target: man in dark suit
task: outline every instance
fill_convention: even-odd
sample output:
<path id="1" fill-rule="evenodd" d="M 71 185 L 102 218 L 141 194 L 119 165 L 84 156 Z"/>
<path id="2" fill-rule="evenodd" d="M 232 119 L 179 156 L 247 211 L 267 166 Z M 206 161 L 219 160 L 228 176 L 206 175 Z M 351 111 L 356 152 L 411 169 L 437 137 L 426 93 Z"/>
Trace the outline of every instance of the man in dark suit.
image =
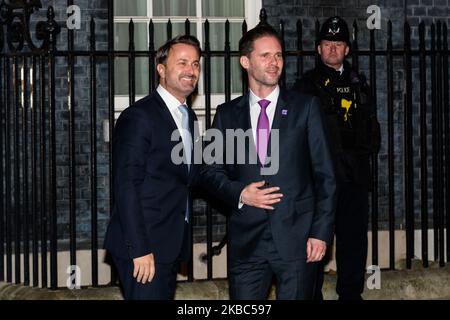
<path id="1" fill-rule="evenodd" d="M 202 178 L 212 192 L 232 207 L 228 231 L 229 259 L 228 270 L 231 299 L 265 299 L 275 274 L 277 285 L 277 299 L 309 299 L 313 297 L 315 264 L 309 263 L 321 260 L 331 239 L 335 205 L 335 177 L 324 120 L 317 98 L 279 89 L 278 83 L 283 67 L 283 57 L 280 38 L 274 29 L 265 25 L 259 25 L 243 36 L 239 43 L 241 65 L 247 72 L 250 90 L 247 94 L 218 107 L 213 126 L 225 135 L 225 131 L 244 132 L 251 130 L 244 149 L 239 150 L 239 144 L 227 140 L 222 154 L 216 152 L 209 158 L 205 153 L 205 165 L 201 172 Z M 235 158 L 225 160 L 232 152 Z M 244 154 L 250 159 L 237 159 Z M 236 134 L 235 141 L 243 138 Z"/>
<path id="2" fill-rule="evenodd" d="M 176 278 L 179 261 L 190 258 L 190 248 L 187 243 L 190 238 L 190 212 L 191 204 L 190 187 L 194 184 L 199 167 L 194 165 L 192 160 L 193 140 L 195 113 L 186 106 L 186 97 L 192 93 L 197 83 L 200 70 L 200 48 L 198 40 L 191 36 L 179 36 L 167 42 L 157 52 L 157 70 L 160 77 L 160 82 L 156 92 L 140 100 L 123 111 L 116 124 L 113 140 L 113 152 L 114 208 L 105 239 L 105 247 L 111 254 L 118 271 L 125 299 L 173 299 L 176 285 Z M 178 154 L 173 150 L 182 150 Z"/>

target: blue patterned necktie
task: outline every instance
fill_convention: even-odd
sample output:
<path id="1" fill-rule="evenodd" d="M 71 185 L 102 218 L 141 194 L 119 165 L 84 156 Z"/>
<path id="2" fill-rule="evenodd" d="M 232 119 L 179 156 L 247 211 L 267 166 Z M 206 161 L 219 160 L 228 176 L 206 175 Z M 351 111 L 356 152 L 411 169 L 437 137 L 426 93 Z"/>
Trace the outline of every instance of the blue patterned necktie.
<path id="1" fill-rule="evenodd" d="M 184 153 L 186 161 L 189 173 L 190 168 L 192 151 L 192 140 L 189 123 L 189 114 L 187 106 L 183 104 L 178 107 L 182 115 L 182 132 L 181 132 L 184 149 Z M 188 222 L 189 220 L 190 207 L 189 202 L 189 197 L 188 197 L 186 205 L 185 221 Z"/>
<path id="2" fill-rule="evenodd" d="M 179 105 L 179 109 L 182 114 L 182 128 L 183 130 L 181 135 L 183 140 L 184 152 L 186 159 L 189 171 L 191 162 L 192 146 L 192 140 L 190 131 L 189 120 L 189 113 L 186 105 Z"/>

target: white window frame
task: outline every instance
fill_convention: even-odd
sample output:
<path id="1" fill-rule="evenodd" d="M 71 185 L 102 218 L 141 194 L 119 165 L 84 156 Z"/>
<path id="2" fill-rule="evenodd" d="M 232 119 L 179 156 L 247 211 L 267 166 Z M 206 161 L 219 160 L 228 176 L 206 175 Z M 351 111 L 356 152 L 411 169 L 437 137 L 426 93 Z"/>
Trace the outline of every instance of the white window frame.
<path id="1" fill-rule="evenodd" d="M 114 16 L 114 24 L 119 23 L 129 23 L 130 19 L 135 23 L 149 23 L 150 19 L 155 23 L 166 23 L 170 19 L 172 23 L 184 23 L 187 17 L 192 22 L 196 23 L 197 36 L 203 48 L 204 43 L 202 26 L 206 18 L 202 18 L 202 0 L 196 0 L 196 16 L 180 17 L 174 17 L 164 16 L 153 17 L 153 9 L 150 0 L 147 0 L 147 16 Z M 241 22 L 246 21 L 248 30 L 254 27 L 259 23 L 259 16 L 262 5 L 262 0 L 245 0 L 245 18 L 208 17 L 208 22 L 224 22 L 227 18 L 230 23 L 235 22 Z M 192 106 L 200 120 L 205 117 L 205 94 L 198 94 Z M 129 95 L 115 95 L 115 112 L 116 120 L 119 115 L 129 104 Z M 213 116 L 215 112 L 216 106 L 224 102 L 225 98 L 225 94 L 211 94 L 211 111 Z M 204 72 L 202 67 L 198 85 L 200 93 L 204 93 Z M 136 101 L 144 97 L 141 95 L 136 95 Z M 232 94 L 231 99 L 239 96 L 241 94 Z M 203 57 L 201 63 L 203 67 Z"/>

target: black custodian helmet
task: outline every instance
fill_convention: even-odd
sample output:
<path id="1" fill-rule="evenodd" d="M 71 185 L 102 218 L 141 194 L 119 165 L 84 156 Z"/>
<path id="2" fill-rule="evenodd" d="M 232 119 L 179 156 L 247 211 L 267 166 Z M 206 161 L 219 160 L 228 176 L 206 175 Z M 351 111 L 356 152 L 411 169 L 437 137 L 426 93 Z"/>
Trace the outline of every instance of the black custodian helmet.
<path id="1" fill-rule="evenodd" d="M 336 41 L 342 41 L 346 42 L 349 47 L 350 43 L 349 30 L 347 24 L 343 19 L 338 16 L 334 16 L 326 20 L 323 24 L 320 31 L 319 36 L 318 43 L 323 40 Z"/>

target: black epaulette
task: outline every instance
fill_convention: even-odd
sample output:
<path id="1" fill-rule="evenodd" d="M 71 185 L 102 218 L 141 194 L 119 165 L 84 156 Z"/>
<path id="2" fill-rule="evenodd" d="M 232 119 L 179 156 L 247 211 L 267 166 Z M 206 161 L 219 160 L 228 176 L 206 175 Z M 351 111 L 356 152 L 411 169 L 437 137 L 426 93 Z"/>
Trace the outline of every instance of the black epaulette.
<path id="1" fill-rule="evenodd" d="M 357 72 L 352 69 L 351 68 L 349 75 L 351 84 L 363 86 L 367 84 L 365 75 L 361 73 L 358 74 Z"/>

